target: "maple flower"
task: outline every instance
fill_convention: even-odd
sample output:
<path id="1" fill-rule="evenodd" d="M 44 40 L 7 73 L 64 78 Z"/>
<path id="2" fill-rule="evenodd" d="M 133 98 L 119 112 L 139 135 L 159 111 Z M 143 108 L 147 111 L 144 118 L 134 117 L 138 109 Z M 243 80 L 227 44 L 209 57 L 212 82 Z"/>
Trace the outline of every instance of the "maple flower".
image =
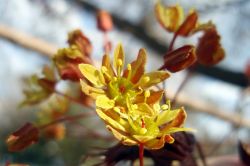
<path id="1" fill-rule="evenodd" d="M 124 62 L 124 53 L 122 45 L 119 44 L 116 48 L 114 54 L 114 59 L 113 63 L 114 69 L 112 66 L 108 55 L 103 56 L 101 69 L 99 70 L 95 67 L 89 64 L 80 64 L 79 67 L 80 70 L 83 75 L 92 85 L 89 84 L 81 79 L 82 91 L 96 100 L 96 106 L 103 109 L 110 109 L 116 106 L 125 107 L 127 106 L 127 99 L 129 99 L 132 103 L 140 101 L 144 90 L 164 80 L 170 76 L 168 72 L 164 71 L 156 71 L 148 73 L 144 73 L 144 69 L 146 61 L 146 53 L 144 49 L 140 49 L 137 59 L 130 64 L 128 64 L 126 69 L 123 72 Z M 160 99 L 162 95 L 162 91 L 151 91 L 150 95 L 152 97 L 148 101 L 152 104 Z M 153 95 L 155 99 L 152 99 Z"/>
<path id="2" fill-rule="evenodd" d="M 145 103 L 135 104 L 130 103 L 128 99 L 127 103 L 128 103 L 126 114 L 117 107 L 111 109 L 105 110 L 98 107 L 96 110 L 99 116 L 103 119 L 106 124 L 107 129 L 111 131 L 116 138 L 124 144 L 130 146 L 143 144 L 145 148 L 152 149 L 159 149 L 163 147 L 165 143 L 174 143 L 174 138 L 170 135 L 176 132 L 183 131 L 191 131 L 192 129 L 181 127 L 185 121 L 186 117 L 186 113 L 184 108 L 177 109 L 171 111 L 170 102 L 161 106 L 157 103 L 152 107 Z M 144 96 L 147 97 L 147 95 Z"/>
<path id="3" fill-rule="evenodd" d="M 179 5 L 178 4 L 174 6 L 165 6 L 159 1 L 158 1 L 155 6 L 155 11 L 156 17 L 158 21 L 161 25 L 164 28 L 168 31 L 171 32 L 175 32 L 176 35 L 185 36 L 183 37 L 189 36 L 196 27 L 198 27 L 198 15 L 196 10 L 190 10 L 189 15 L 188 13 L 186 17 L 184 20 L 184 15 L 183 8 Z"/>

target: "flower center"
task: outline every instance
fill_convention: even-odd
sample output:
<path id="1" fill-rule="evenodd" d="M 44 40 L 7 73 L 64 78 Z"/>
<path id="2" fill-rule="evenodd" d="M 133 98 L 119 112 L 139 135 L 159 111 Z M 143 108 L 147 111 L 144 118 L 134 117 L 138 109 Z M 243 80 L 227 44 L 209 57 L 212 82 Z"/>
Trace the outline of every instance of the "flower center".
<path id="1" fill-rule="evenodd" d="M 123 85 L 122 84 L 119 88 L 120 92 L 123 94 L 126 90 L 125 86 Z"/>
<path id="2" fill-rule="evenodd" d="M 126 98 L 128 97 L 132 99 L 135 97 L 135 93 L 136 93 L 133 89 L 133 85 L 130 81 L 125 78 L 121 78 L 123 77 L 115 79 L 114 79 L 109 83 L 108 88 L 108 93 L 110 98 L 115 100 L 116 102 L 125 106 L 126 104 Z"/>

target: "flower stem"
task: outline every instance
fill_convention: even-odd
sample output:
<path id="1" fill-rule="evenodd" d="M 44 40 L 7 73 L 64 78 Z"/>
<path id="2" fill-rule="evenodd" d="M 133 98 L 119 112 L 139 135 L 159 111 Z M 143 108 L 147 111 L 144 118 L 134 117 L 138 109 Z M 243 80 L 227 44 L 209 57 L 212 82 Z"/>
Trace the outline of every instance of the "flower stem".
<path id="1" fill-rule="evenodd" d="M 175 33 L 172 39 L 167 52 L 169 52 L 173 50 L 173 47 L 176 39 L 178 35 Z"/>
<path id="2" fill-rule="evenodd" d="M 144 152 L 144 145 L 145 144 L 141 143 L 139 145 L 139 154 L 140 166 L 144 166 L 143 162 Z"/>

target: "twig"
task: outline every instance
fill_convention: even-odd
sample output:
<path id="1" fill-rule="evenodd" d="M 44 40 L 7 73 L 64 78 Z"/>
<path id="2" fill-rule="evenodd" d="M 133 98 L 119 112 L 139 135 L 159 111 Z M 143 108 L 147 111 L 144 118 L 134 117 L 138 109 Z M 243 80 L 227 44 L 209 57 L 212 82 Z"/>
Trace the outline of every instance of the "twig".
<path id="1" fill-rule="evenodd" d="M 52 44 L 34 37 L 16 30 L 8 26 L 2 25 L 0 23 L 0 37 L 7 39 L 26 48 L 36 51 L 40 53 L 49 57 L 56 53 L 57 49 L 57 47 L 56 46 Z"/>

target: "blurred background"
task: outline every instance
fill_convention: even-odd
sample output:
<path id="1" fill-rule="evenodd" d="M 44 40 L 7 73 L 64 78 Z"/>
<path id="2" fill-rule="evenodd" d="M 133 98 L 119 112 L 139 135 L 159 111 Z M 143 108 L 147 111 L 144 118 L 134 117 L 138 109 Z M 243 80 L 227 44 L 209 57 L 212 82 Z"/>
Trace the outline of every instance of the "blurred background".
<path id="1" fill-rule="evenodd" d="M 193 76 L 184 87 L 177 99 L 177 103 L 186 107 L 188 114 L 187 126 L 197 129 L 195 136 L 202 146 L 206 156 L 210 157 L 221 155 L 237 155 L 237 144 L 239 139 L 249 142 L 250 115 L 249 111 L 250 101 L 248 89 L 248 79 L 245 73 L 250 57 L 249 49 L 250 29 L 250 0 L 219 0 L 215 1 L 205 0 L 167 0 L 164 4 L 172 4 L 179 3 L 187 11 L 192 8 L 197 8 L 199 15 L 199 19 L 203 22 L 212 20 L 215 24 L 221 37 L 221 41 L 226 53 L 226 58 L 218 65 L 214 67 L 209 67 L 198 66 Z M 0 28 L 5 27 L 24 33 L 44 41 L 53 48 L 66 47 L 67 32 L 80 28 L 93 44 L 93 59 L 100 61 L 103 54 L 103 35 L 96 27 L 96 13 L 99 9 L 103 9 L 111 13 L 114 23 L 114 29 L 108 34 L 114 46 L 119 42 L 123 43 L 128 63 L 135 58 L 139 49 L 143 47 L 147 49 L 148 56 L 147 71 L 159 68 L 172 36 L 159 25 L 154 14 L 154 0 L 111 0 L 107 1 L 99 0 L 24 0 L 20 1 L 12 0 L 0 0 Z M 0 159 L 0 165 L 7 161 L 38 165 L 77 165 L 91 147 L 107 147 L 113 143 L 85 138 L 80 126 L 67 134 L 67 138 L 61 141 L 41 141 L 23 152 L 17 153 L 9 153 L 6 149 L 5 140 L 8 135 L 26 122 L 34 120 L 38 109 L 33 107 L 18 108 L 18 104 L 23 100 L 23 79 L 35 73 L 41 72 L 42 66 L 51 63 L 48 56 L 41 52 L 32 50 L 14 42 L 4 36 L 1 30 L 0 39 Z M 173 97 L 187 72 L 183 71 L 175 74 L 167 81 L 166 90 L 170 99 Z M 178 38 L 175 47 L 188 43 L 196 44 L 199 34 L 190 39 Z M 86 123 L 91 130 L 91 117 Z M 105 132 L 101 122 L 100 127 L 100 133 Z M 241 117 L 245 120 L 242 126 Z M 74 109 L 83 109 L 77 107 Z"/>

